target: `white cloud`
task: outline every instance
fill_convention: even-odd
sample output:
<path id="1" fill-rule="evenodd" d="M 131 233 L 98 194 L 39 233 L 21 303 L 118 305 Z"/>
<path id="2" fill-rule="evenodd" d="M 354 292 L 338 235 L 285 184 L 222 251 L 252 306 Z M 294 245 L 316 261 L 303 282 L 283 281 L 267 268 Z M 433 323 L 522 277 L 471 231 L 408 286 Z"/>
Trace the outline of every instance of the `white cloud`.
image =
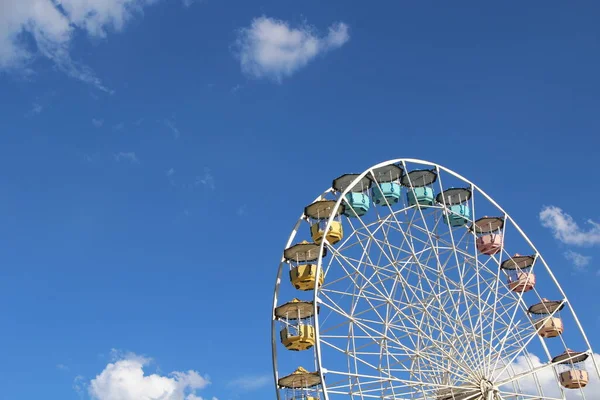
<path id="1" fill-rule="evenodd" d="M 144 369 L 149 363 L 149 359 L 132 354 L 128 354 L 114 362 L 108 364 L 102 372 L 89 382 L 88 389 L 89 396 L 95 400 L 202 400 L 202 397 L 196 396 L 196 390 L 202 389 L 211 383 L 209 379 L 192 370 L 185 372 L 173 372 L 165 376 L 157 374 L 146 375 Z"/>
<path id="2" fill-rule="evenodd" d="M 348 26 L 344 23 L 336 23 L 330 26 L 326 36 L 318 37 L 313 28 L 305 25 L 298 28 L 291 28 L 288 22 L 262 16 L 253 20 L 250 26 L 240 30 L 236 43 L 237 50 L 243 72 L 257 78 L 270 78 L 278 82 L 284 77 L 290 76 L 299 69 L 305 66 L 318 55 L 340 47 L 349 40 Z"/>
<path id="3" fill-rule="evenodd" d="M 27 69 L 28 64 L 40 55 L 51 60 L 58 69 L 70 76 L 90 84 L 103 91 L 112 92 L 101 81 L 90 68 L 73 60 L 70 53 L 70 46 L 75 35 L 80 32 L 87 33 L 90 37 L 104 38 L 109 30 L 120 31 L 129 19 L 144 6 L 155 2 L 157 0 L 0 0 L 0 69 L 18 70 Z M 26 39 L 33 39 L 35 50 L 26 44 Z"/>
<path id="4" fill-rule="evenodd" d="M 165 126 L 171 131 L 175 139 L 179 138 L 180 134 L 180 132 L 178 128 L 176 127 L 175 122 L 168 119 L 166 119 L 163 121 Z"/>
<path id="5" fill-rule="evenodd" d="M 581 246 L 588 246 L 600 244 L 600 224 L 591 220 L 586 221 L 589 225 L 589 229 L 585 230 L 580 227 L 569 214 L 565 213 L 561 208 L 554 206 L 547 206 L 542 209 L 539 216 L 542 226 L 550 229 L 554 237 L 565 244 Z"/>
<path id="6" fill-rule="evenodd" d="M 173 176 L 175 172 L 174 168 L 170 168 L 166 173 L 167 176 L 169 177 Z"/>
<path id="7" fill-rule="evenodd" d="M 230 91 L 235 94 L 236 93 L 241 89 L 242 89 L 242 86 L 238 84 L 236 84 L 236 85 L 232 87 Z"/>
<path id="8" fill-rule="evenodd" d="M 545 368 L 534 374 L 542 387 L 545 397 L 562 398 L 558 384 L 552 368 Z M 589 374 L 590 380 L 587 386 L 583 390 L 586 400 L 600 400 L 600 390 L 597 389 L 600 387 L 600 379 L 594 368 L 592 358 L 590 357 L 584 363 Z M 529 371 L 533 368 L 541 367 L 544 364 L 537 356 L 533 355 L 528 359 L 523 356 L 519 356 L 511 365 L 512 369 L 511 374 L 517 374 Z M 538 387 L 533 375 L 529 376 L 518 381 L 522 391 L 526 394 L 539 394 Z M 581 399 L 581 390 L 571 390 L 565 389 L 566 399 L 570 400 Z M 593 355 L 597 363 L 600 363 L 600 354 Z M 509 387 L 504 390 L 510 391 Z M 503 374 L 503 377 L 508 376 Z"/>
<path id="9" fill-rule="evenodd" d="M 97 128 L 102 127 L 104 122 L 102 119 L 97 119 L 93 118 L 92 120 L 92 124 Z"/>
<path id="10" fill-rule="evenodd" d="M 123 160 L 124 161 L 128 161 L 132 163 L 139 163 L 139 161 L 137 157 L 135 152 L 120 152 L 114 155 L 115 160 L 119 162 Z"/>
<path id="11" fill-rule="evenodd" d="M 268 385 L 272 383 L 272 377 L 269 375 L 254 375 L 252 376 L 244 376 L 236 379 L 230 382 L 228 386 L 234 387 L 243 391 L 251 391 L 259 389 Z"/>
<path id="12" fill-rule="evenodd" d="M 43 107 L 41 104 L 37 103 L 33 103 L 32 107 L 28 113 L 30 116 L 36 115 L 41 113 L 43 109 Z"/>
<path id="13" fill-rule="evenodd" d="M 68 371 L 69 369 L 69 367 L 64 364 L 60 363 L 56 365 L 57 369 L 65 371 Z"/>
<path id="14" fill-rule="evenodd" d="M 82 375 L 78 375 L 74 378 L 72 386 L 73 390 L 77 393 L 80 398 L 83 398 L 85 394 L 86 384 L 85 379 Z"/>
<path id="15" fill-rule="evenodd" d="M 203 185 L 204 186 L 212 190 L 216 189 L 215 188 L 215 185 L 214 178 L 212 174 L 210 169 L 207 167 L 205 167 L 203 176 L 197 176 L 193 186 Z"/>
<path id="16" fill-rule="evenodd" d="M 590 256 L 586 256 L 576 252 L 569 250 L 564 253 L 565 258 L 570 261 L 574 264 L 576 270 L 580 271 L 584 271 L 589 263 L 591 259 L 591 257 Z"/>

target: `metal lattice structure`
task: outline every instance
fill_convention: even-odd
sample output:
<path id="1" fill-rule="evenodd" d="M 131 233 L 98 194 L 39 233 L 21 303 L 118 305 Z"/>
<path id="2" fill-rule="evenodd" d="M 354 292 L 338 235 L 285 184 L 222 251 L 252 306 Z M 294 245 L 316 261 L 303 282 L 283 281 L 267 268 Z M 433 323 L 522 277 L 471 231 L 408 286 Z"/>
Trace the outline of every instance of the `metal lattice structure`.
<path id="1" fill-rule="evenodd" d="M 600 398 L 595 393 L 600 390 L 600 371 L 586 335 L 565 294 L 545 260 L 517 224 L 491 197 L 459 174 L 434 163 L 409 158 L 382 162 L 359 174 L 344 174 L 303 211 L 288 240 L 279 268 L 275 290 L 272 327 L 273 368 L 278 400 L 305 399 L 406 399 L 467 400 Z"/>

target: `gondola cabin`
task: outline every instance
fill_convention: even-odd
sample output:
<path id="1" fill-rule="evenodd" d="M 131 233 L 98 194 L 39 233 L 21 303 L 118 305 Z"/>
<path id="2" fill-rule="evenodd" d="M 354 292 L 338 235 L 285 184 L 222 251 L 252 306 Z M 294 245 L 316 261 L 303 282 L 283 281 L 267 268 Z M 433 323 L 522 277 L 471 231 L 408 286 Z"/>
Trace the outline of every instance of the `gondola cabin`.
<path id="1" fill-rule="evenodd" d="M 284 250 L 284 259 L 290 266 L 289 274 L 292 285 L 298 290 L 306 291 L 310 290 L 314 290 L 316 285 L 322 285 L 324 281 L 324 274 L 322 268 L 317 276 L 317 266 L 316 262 L 319 256 L 319 244 L 303 241 L 292 246 Z M 323 257 L 327 256 L 327 249 L 323 248 Z"/>
<path id="2" fill-rule="evenodd" d="M 319 275 L 317 280 L 317 264 L 302 264 L 295 267 L 291 268 L 289 273 L 291 282 L 292 284 L 297 290 L 306 291 L 314 290 L 316 285 L 317 281 L 319 286 L 323 284 L 324 280 L 324 273 L 322 269 L 319 271 Z"/>
<path id="3" fill-rule="evenodd" d="M 407 199 L 409 206 L 422 206 L 424 207 L 433 205 L 435 200 L 433 188 L 431 186 L 437 179 L 437 174 L 434 169 L 430 170 L 424 169 L 426 170 L 414 170 L 408 173 L 403 176 L 401 182 L 403 186 L 407 187 Z"/>
<path id="4" fill-rule="evenodd" d="M 533 305 L 528 308 L 528 312 L 535 318 L 533 322 L 538 335 L 543 338 L 551 338 L 559 336 L 564 332 L 564 326 L 562 320 L 558 314 L 560 310 L 564 307 L 564 302 L 560 301 L 553 301 L 543 298 L 541 302 Z"/>
<path id="5" fill-rule="evenodd" d="M 312 239 L 315 243 L 320 245 L 324 237 L 329 244 L 334 244 L 343 239 L 343 227 L 340 217 L 345 207 L 342 203 L 337 210 L 335 209 L 336 201 L 332 200 L 319 200 L 305 207 L 304 214 L 311 225 L 310 230 Z M 328 229 L 327 228 L 328 219 L 334 214 L 335 214 Z"/>
<path id="6" fill-rule="evenodd" d="M 468 188 L 450 188 L 441 193 L 438 194 L 436 198 L 436 202 L 445 207 L 443 222 L 453 227 L 458 227 L 465 226 L 470 221 L 471 215 L 470 209 L 468 203 L 471 197 L 471 190 Z"/>
<path id="7" fill-rule="evenodd" d="M 370 205 L 370 199 L 368 195 L 368 192 L 371 187 L 372 183 L 371 179 L 365 175 L 363 178 L 359 179 L 357 183 L 353 185 L 349 192 L 345 195 L 343 203 L 345 207 L 342 214 L 351 218 L 355 218 L 363 216 L 369 211 Z M 358 174 L 345 174 L 333 180 L 332 187 L 334 191 L 341 194 L 361 175 Z"/>
<path id="8" fill-rule="evenodd" d="M 464 204 L 460 204 L 456 205 L 452 205 L 448 207 L 449 211 L 446 213 L 446 217 L 443 221 L 453 227 L 460 227 L 466 225 L 470 219 L 470 209 L 468 205 Z"/>
<path id="9" fill-rule="evenodd" d="M 534 289 L 536 282 L 536 277 L 530 270 L 534 263 L 536 256 L 534 255 L 525 255 L 515 254 L 515 255 L 501 263 L 501 268 L 508 274 L 507 283 L 511 291 L 518 293 L 524 293 Z"/>
<path id="10" fill-rule="evenodd" d="M 320 391 L 321 379 L 318 372 L 309 372 L 302 367 L 300 367 L 291 374 L 278 379 L 278 386 L 285 391 L 285 400 L 320 400 Z"/>
<path id="11" fill-rule="evenodd" d="M 513 277 L 509 276 L 508 280 L 508 284 L 511 291 L 519 293 L 523 292 L 523 293 L 527 292 L 531 290 L 535 287 L 536 282 L 536 278 L 534 274 L 529 272 L 519 272 Z"/>
<path id="12" fill-rule="evenodd" d="M 402 168 L 394 164 L 389 165 L 377 168 L 372 171 L 373 178 L 372 195 L 373 201 L 375 205 L 391 206 L 399 202 L 401 194 L 400 178 L 402 177 L 403 172 Z"/>
<path id="13" fill-rule="evenodd" d="M 500 217 L 488 217 L 486 216 L 475 221 L 471 228 L 477 236 L 476 243 L 476 248 L 480 253 L 491 256 L 498 253 L 502 249 L 503 243 L 503 239 L 502 230 L 504 226 L 504 218 Z"/>
<path id="14" fill-rule="evenodd" d="M 370 205 L 370 197 L 365 193 L 361 193 L 351 192 L 345 195 L 346 206 L 345 210 L 343 214 L 348 217 L 360 217 L 364 215 L 369 211 Z"/>
<path id="15" fill-rule="evenodd" d="M 275 317 L 282 326 L 280 333 L 280 338 L 281 342 L 288 350 L 297 351 L 301 351 L 311 349 L 315 344 L 315 331 L 313 319 L 314 311 L 313 302 L 303 301 L 296 299 L 293 300 L 280 306 L 275 309 Z"/>
<path id="16" fill-rule="evenodd" d="M 398 203 L 400 199 L 400 191 L 401 189 L 399 184 L 395 182 L 383 182 L 378 184 L 372 188 L 372 195 L 373 201 L 375 205 L 386 205 L 390 206 Z"/>
<path id="17" fill-rule="evenodd" d="M 557 364 L 557 371 L 559 375 L 560 384 L 567 389 L 579 389 L 587 386 L 589 382 L 589 375 L 585 368 L 584 362 L 589 356 L 589 354 L 584 352 L 577 352 L 567 349 L 565 352 L 553 358 L 552 362 Z"/>

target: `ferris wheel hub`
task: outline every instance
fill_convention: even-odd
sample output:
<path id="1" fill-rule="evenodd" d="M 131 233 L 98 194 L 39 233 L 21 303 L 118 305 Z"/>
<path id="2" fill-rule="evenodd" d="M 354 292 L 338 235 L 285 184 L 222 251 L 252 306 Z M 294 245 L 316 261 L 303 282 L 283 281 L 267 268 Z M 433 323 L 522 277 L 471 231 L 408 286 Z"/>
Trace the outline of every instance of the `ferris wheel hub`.
<path id="1" fill-rule="evenodd" d="M 484 379 L 480 382 L 481 395 L 482 394 L 484 399 L 495 399 L 494 394 L 498 393 L 498 389 L 491 381 Z"/>

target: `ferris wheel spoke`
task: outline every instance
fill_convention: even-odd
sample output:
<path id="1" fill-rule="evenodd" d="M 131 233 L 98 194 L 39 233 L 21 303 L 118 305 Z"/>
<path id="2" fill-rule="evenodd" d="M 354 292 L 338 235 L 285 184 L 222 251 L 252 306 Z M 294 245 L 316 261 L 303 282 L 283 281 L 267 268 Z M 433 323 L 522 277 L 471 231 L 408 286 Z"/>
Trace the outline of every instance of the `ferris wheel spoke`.
<path id="1" fill-rule="evenodd" d="M 459 334 L 454 326 L 462 326 L 462 320 L 457 319 L 446 311 L 446 305 L 441 303 L 441 296 L 437 296 L 437 300 L 440 306 L 436 307 L 431 304 L 427 304 L 427 309 L 435 309 L 440 318 L 432 318 L 436 321 L 445 321 L 447 326 L 438 326 L 439 332 L 443 335 L 449 330 L 446 328 L 451 328 L 455 334 Z M 447 290 L 447 295 L 449 292 L 449 296 L 446 296 L 446 300 L 449 304 L 448 298 L 452 300 L 451 308 L 454 309 L 456 308 L 457 304 L 449 290 Z M 462 352 L 457 352 L 460 354 L 469 354 L 470 352 L 463 346 L 462 350 L 465 350 Z M 463 332 L 468 331 L 463 324 L 462 329 Z M 463 356 L 463 361 L 466 361 Z"/>
<path id="2" fill-rule="evenodd" d="M 355 362 L 359 362 L 367 366 L 374 368 L 375 366 L 371 364 L 362 358 L 361 355 L 368 355 L 371 353 L 354 350 L 350 356 Z M 388 374 L 392 374 L 395 372 L 408 372 L 412 371 L 407 367 L 402 368 L 387 368 Z M 343 350 L 337 346 L 326 341 L 324 343 L 340 352 L 343 352 Z M 393 353 L 388 353 L 388 355 L 395 358 Z M 358 365 L 354 369 L 358 374 Z M 387 379 L 390 377 L 386 375 L 385 378 Z"/>
<path id="3" fill-rule="evenodd" d="M 372 341 L 377 342 L 377 339 L 370 334 L 369 331 L 376 334 L 380 335 L 382 333 L 372 328 L 369 324 L 365 324 L 361 321 L 354 318 L 353 321 L 354 325 L 359 327 L 362 330 L 369 336 L 371 337 Z M 399 345 L 403 351 L 405 351 L 407 355 L 412 356 L 414 347 L 414 342 L 412 343 L 413 347 L 408 346 L 403 344 L 402 341 L 395 337 L 393 330 L 389 332 L 393 334 L 387 339 Z M 439 368 L 446 369 L 446 372 L 457 373 L 457 371 L 451 371 L 445 366 L 435 362 L 435 360 L 427 357 L 423 354 L 421 354 L 421 357 L 428 360 L 430 363 L 434 364 Z M 342 310 L 336 310 L 344 315 L 349 319 L 353 319 Z M 333 306 L 336 302 L 331 301 Z M 397 359 L 396 355 L 392 354 L 396 359 Z M 433 339 L 430 340 L 435 343 Z M 322 304 L 329 305 L 324 303 Z"/>
<path id="4" fill-rule="evenodd" d="M 500 390 L 498 393 L 499 399 L 513 399 L 524 400 L 528 399 L 535 400 L 564 400 L 564 397 L 553 397 L 545 395 L 544 397 L 540 397 L 540 395 L 536 394 L 519 393 Z"/>
<path id="5" fill-rule="evenodd" d="M 489 338 L 488 354 L 486 358 L 493 362 L 487 366 L 487 374 L 489 375 L 495 370 L 498 363 L 502 358 L 509 357 L 516 358 L 537 335 L 537 331 L 529 319 L 515 321 L 516 316 L 518 311 L 522 310 L 521 299 L 511 302 L 503 302 L 504 299 L 510 299 L 511 296 L 498 297 L 497 305 L 491 315 L 482 314 L 482 321 L 489 320 L 489 324 L 481 326 L 488 326 Z"/>
<path id="6" fill-rule="evenodd" d="M 526 351 L 528 345 L 537 335 L 536 331 L 523 341 L 521 346 L 510 354 L 508 356 L 508 361 L 503 362 L 506 364 L 496 375 L 497 379 L 502 376 L 505 372 L 512 364 L 522 353 Z M 553 367 L 553 363 L 549 363 L 539 368 L 544 369 L 548 367 Z M 507 382 L 511 382 L 512 380 L 507 381 L 502 381 L 503 383 Z M 530 371 L 534 371 L 533 369 Z M 517 378 L 513 379 L 514 380 Z"/>
<path id="7" fill-rule="evenodd" d="M 360 378 L 363 383 L 363 387 L 379 384 L 382 382 L 386 382 L 393 383 L 395 388 L 403 395 L 426 394 L 434 394 L 443 389 L 464 389 L 458 386 L 430 383 L 424 383 L 420 380 L 403 379 L 392 376 L 384 377 L 348 372 L 333 370 L 327 370 L 328 375 L 333 375 L 356 379 Z M 351 386 L 347 384 L 337 384 L 335 383 L 328 385 L 328 389 L 334 388 L 339 394 L 348 394 L 348 392 L 339 389 L 342 389 Z"/>
<path id="8" fill-rule="evenodd" d="M 467 292 L 465 280 L 465 269 L 460 267 L 461 263 L 458 257 L 460 253 L 463 258 L 471 258 L 471 255 L 465 252 L 460 252 L 454 251 L 452 254 L 456 263 L 458 275 L 459 275 L 459 281 L 464 283 L 459 285 L 461 293 L 465 303 L 469 303 L 469 296 Z M 454 249 L 460 248 L 460 244 L 468 237 L 467 231 L 466 230 L 458 242 L 454 240 L 454 232 L 450 227 L 448 228 L 451 244 Z M 473 318 L 471 314 L 471 309 L 473 308 L 473 304 L 467 304 L 464 312 L 469 325 L 470 332 L 475 332 L 475 327 L 473 324 Z M 478 340 L 472 340 L 474 357 L 480 357 L 483 355 L 484 347 L 479 345 Z M 442 182 L 440 177 L 440 186 L 442 186 Z"/>
<path id="9" fill-rule="evenodd" d="M 534 367 L 526 371 L 516 374 L 514 374 L 504 379 L 497 380 L 497 386 L 502 386 L 513 382 L 522 380 L 538 374 L 548 369 L 553 369 L 556 364 L 551 362 L 549 362 L 537 367 Z M 501 371 L 498 375 L 500 377 L 504 374 L 506 369 L 513 363 L 509 361 L 505 367 Z"/>
<path id="10" fill-rule="evenodd" d="M 474 262 L 476 282 L 478 311 L 481 313 L 482 307 L 482 296 L 480 282 L 480 273 L 481 265 L 479 259 L 479 255 L 477 251 L 474 251 Z M 476 212 L 475 201 L 476 193 L 473 185 L 470 185 L 472 195 L 470 200 L 471 212 L 471 226 L 474 226 L 476 219 Z M 484 335 L 480 333 L 479 340 L 481 345 L 480 347 L 482 350 L 481 356 L 481 360 L 484 360 L 485 356 Z M 480 318 L 478 318 L 476 325 L 480 323 Z M 475 234 L 473 231 L 472 236 L 474 240 Z M 481 314 L 478 316 L 481 317 Z M 482 330 L 479 331 L 482 333 Z"/>
<path id="11" fill-rule="evenodd" d="M 437 254 L 435 250 L 435 246 L 429 235 L 428 237 L 429 241 L 422 241 L 422 243 L 425 243 L 429 245 L 432 251 L 434 257 L 435 255 L 438 260 L 438 264 L 439 262 L 439 257 L 437 257 Z M 416 261 L 413 265 L 421 267 L 424 265 L 428 265 L 425 263 L 421 263 L 418 257 Z M 431 289 L 435 288 L 435 283 L 431 282 L 427 277 L 425 274 L 425 278 L 428 282 Z M 422 291 L 424 291 L 422 285 L 423 281 L 422 276 L 419 276 L 419 280 L 418 284 L 420 285 Z M 411 224 L 408 225 L 410 226 L 414 226 L 416 225 L 415 220 L 413 215 L 413 219 L 411 220 Z M 405 238 L 409 236 L 401 229 L 400 230 Z M 411 248 L 412 253 L 416 253 L 414 249 L 415 248 Z M 414 242 L 412 242 L 410 246 L 414 246 Z M 443 329 L 440 329 L 440 332 L 444 332 Z M 454 325 L 449 328 L 454 329 Z M 465 330 L 464 325 L 461 329 Z M 462 354 L 463 353 L 457 352 L 458 354 Z M 425 227 L 426 232 L 427 231 L 427 227 Z M 418 270 L 417 275 L 419 275 L 419 271 Z M 398 224 L 398 227 L 400 227 L 400 224 Z"/>
<path id="12" fill-rule="evenodd" d="M 489 332 L 490 338 L 490 342 L 494 343 L 493 342 L 494 333 L 494 329 L 496 321 L 497 310 L 499 303 L 498 299 L 501 270 L 500 266 L 501 262 L 501 258 L 498 256 L 497 265 L 498 266 L 494 265 L 494 269 L 496 270 L 496 274 L 495 287 L 493 291 L 494 295 L 493 308 L 493 312 L 491 320 L 491 326 Z M 499 254 L 502 254 L 504 251 L 504 246 L 506 242 L 506 231 L 507 227 L 505 223 L 504 228 L 501 233 L 502 237 L 501 245 Z M 486 375 L 489 375 L 491 372 L 493 367 L 490 362 L 486 367 Z M 508 215 L 504 214 L 502 218 L 505 222 Z M 514 305 L 518 306 L 519 304 L 515 302 Z M 488 361 L 492 361 L 490 357 Z"/>
<path id="13" fill-rule="evenodd" d="M 501 340 L 500 339 L 501 346 L 498 352 L 502 354 L 504 348 L 514 330 L 510 330 L 513 325 L 516 330 L 529 336 L 530 336 L 526 343 L 522 347 L 524 350 L 528 344 L 537 336 L 538 332 L 535 328 L 529 316 L 527 316 L 526 321 L 523 322 L 522 328 L 518 325 L 519 321 L 515 322 L 515 320 L 518 311 L 523 310 L 525 307 L 523 300 L 523 294 L 522 290 L 516 297 L 512 291 L 507 291 L 516 298 L 513 304 L 511 317 L 507 327 Z M 490 373 L 495 370 L 500 359 L 498 357 L 490 370 Z M 535 267 L 535 262 L 531 269 L 532 273 Z M 506 312 L 510 311 L 509 308 Z"/>
<path id="14" fill-rule="evenodd" d="M 343 256 L 341 252 L 337 249 L 333 249 L 333 256 L 331 257 L 337 259 L 338 261 L 343 260 L 346 265 L 353 268 L 360 273 L 352 261 Z M 377 265 L 381 263 L 375 263 L 371 260 L 371 256 L 369 252 L 367 252 L 367 247 L 360 243 L 363 248 L 363 254 L 366 254 L 366 258 L 368 259 L 368 263 L 372 265 L 373 269 L 373 277 L 378 271 Z M 385 252 L 379 242 L 371 236 L 368 242 L 371 247 L 374 243 L 382 250 L 382 256 Z M 388 256 L 388 262 L 393 263 L 393 262 Z M 383 286 L 383 289 L 386 290 L 385 286 Z M 387 296 L 389 298 L 389 292 Z M 363 274 L 363 279 L 365 278 Z M 376 287 L 373 285 L 374 289 Z"/>
<path id="15" fill-rule="evenodd" d="M 449 354 L 439 345 L 440 341 L 434 339 L 431 335 L 432 334 L 431 329 L 428 333 L 424 328 L 424 323 L 428 323 L 427 326 L 431 327 L 439 324 L 440 319 L 436 318 L 429 313 L 427 304 L 421 304 L 419 310 L 424 312 L 421 315 L 421 322 L 418 327 L 421 333 L 421 338 L 434 344 L 437 348 L 445 353 L 449 360 L 456 358 Z M 409 320 L 413 320 L 417 319 L 417 315 L 414 314 L 414 309 L 412 309 L 413 313 L 412 315 L 403 314 L 403 319 Z M 437 330 L 443 340 L 445 334 L 444 327 L 438 325 Z M 451 341 L 450 344 L 450 349 L 455 354 L 461 354 Z M 466 363 L 461 363 L 463 368 L 465 368 Z M 410 286 L 405 285 L 410 292 Z M 469 368 L 466 366 L 466 372 L 469 372 Z M 463 358 L 459 356 L 459 357 L 464 362 Z M 402 281 L 402 277 L 398 278 Z M 448 339 L 447 335 L 445 338 Z"/>

